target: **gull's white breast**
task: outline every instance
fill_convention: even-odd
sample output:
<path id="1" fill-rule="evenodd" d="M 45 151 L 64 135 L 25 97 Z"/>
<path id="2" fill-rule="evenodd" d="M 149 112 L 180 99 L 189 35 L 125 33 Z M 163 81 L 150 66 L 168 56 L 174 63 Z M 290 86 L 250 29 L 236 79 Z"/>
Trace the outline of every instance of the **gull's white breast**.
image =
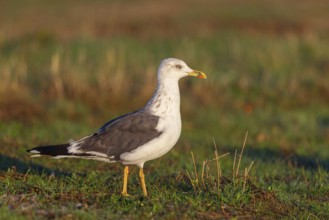
<path id="1" fill-rule="evenodd" d="M 172 149 L 177 142 L 179 138 L 181 133 L 181 129 L 180 102 L 180 97 L 178 85 L 178 81 L 172 82 L 163 88 L 158 88 L 157 92 L 147 105 L 147 108 L 150 113 L 159 117 L 159 120 L 156 129 L 157 131 L 162 132 L 160 136 L 150 141 L 130 152 L 123 153 L 120 157 L 122 163 L 126 165 L 134 164 L 140 167 L 143 167 L 144 162 L 158 158 L 162 156 Z"/>

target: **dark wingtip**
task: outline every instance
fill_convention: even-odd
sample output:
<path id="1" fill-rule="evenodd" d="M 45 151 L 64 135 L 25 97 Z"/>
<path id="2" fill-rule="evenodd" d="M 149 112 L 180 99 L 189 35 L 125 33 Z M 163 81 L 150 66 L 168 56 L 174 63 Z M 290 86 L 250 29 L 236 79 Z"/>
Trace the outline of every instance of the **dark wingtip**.
<path id="1" fill-rule="evenodd" d="M 28 153 L 43 155 L 56 156 L 64 155 L 68 155 L 69 153 L 67 148 L 71 145 L 68 144 L 60 144 L 62 145 L 57 145 L 41 146 L 30 149 L 27 150 Z"/>

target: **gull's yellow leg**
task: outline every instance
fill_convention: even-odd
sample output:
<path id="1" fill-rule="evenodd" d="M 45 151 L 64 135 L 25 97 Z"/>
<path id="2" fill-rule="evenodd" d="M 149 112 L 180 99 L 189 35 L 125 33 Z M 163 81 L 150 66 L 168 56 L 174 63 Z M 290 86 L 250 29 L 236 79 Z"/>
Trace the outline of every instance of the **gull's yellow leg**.
<path id="1" fill-rule="evenodd" d="M 123 185 L 122 195 L 125 196 L 129 196 L 129 194 L 127 192 L 128 176 L 129 172 L 129 167 L 127 166 L 125 166 L 124 170 Z"/>
<path id="2" fill-rule="evenodd" d="M 140 167 L 139 174 L 140 179 L 143 192 L 143 195 L 146 196 L 147 196 L 147 193 L 145 181 L 145 177 L 143 172 L 143 168 L 141 168 Z"/>

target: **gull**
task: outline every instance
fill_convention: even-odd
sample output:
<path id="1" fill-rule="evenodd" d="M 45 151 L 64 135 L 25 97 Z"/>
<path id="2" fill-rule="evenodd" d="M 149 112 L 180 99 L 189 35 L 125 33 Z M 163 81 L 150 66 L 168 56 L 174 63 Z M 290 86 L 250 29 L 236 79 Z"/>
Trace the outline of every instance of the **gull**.
<path id="1" fill-rule="evenodd" d="M 206 74 L 200 71 L 191 69 L 184 61 L 174 58 L 168 58 L 161 61 L 157 71 L 157 86 L 154 94 L 144 107 L 136 111 L 121 116 L 109 121 L 102 126 L 94 133 L 79 140 L 63 144 L 49 145 L 36 147 L 28 150 L 32 157 L 47 155 L 56 159 L 65 158 L 79 158 L 90 159 L 107 162 L 118 162 L 124 165 L 122 196 L 129 196 L 127 190 L 129 170 L 129 165 L 136 165 L 139 169 L 139 174 L 143 195 L 147 197 L 147 191 L 145 181 L 145 176 L 143 171 L 144 163 L 151 160 L 161 157 L 171 150 L 177 142 L 180 136 L 182 127 L 180 109 L 180 101 L 179 80 L 184 77 L 191 76 L 203 79 L 207 78 Z"/>

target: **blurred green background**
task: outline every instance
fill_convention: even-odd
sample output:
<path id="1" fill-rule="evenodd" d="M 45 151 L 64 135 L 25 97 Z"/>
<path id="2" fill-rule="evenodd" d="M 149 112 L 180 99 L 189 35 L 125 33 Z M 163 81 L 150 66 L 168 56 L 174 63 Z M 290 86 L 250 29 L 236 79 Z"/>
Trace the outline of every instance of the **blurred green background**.
<path id="1" fill-rule="evenodd" d="M 190 151 L 196 152 L 199 161 L 213 157 L 213 137 L 221 153 L 232 152 L 242 144 L 245 133 L 249 132 L 245 154 L 245 164 L 255 161 L 251 174 L 261 187 L 278 186 L 275 180 L 285 182 L 292 171 L 297 179 L 303 175 L 304 169 L 312 171 L 307 178 L 313 179 L 312 172 L 321 167 L 327 175 L 329 167 L 329 0 L 306 1 L 260 0 L 245 1 L 241 0 L 165 1 L 140 0 L 134 1 L 77 0 L 71 1 L 13 0 L 0 2 L 0 120 L 1 170 L 5 171 L 12 166 L 17 166 L 22 173 L 29 168 L 30 160 L 25 153 L 25 149 L 42 144 L 59 143 L 80 138 L 94 131 L 107 120 L 142 107 L 152 95 L 156 85 L 156 68 L 161 60 L 168 57 L 174 57 L 184 60 L 190 67 L 204 71 L 208 76 L 207 81 L 184 79 L 180 82 L 182 101 L 181 107 L 183 124 L 182 137 L 174 149 L 162 159 L 150 163 L 150 167 L 157 168 L 164 162 L 168 164 L 168 170 L 163 170 L 163 175 L 184 169 L 190 161 Z M 90 167 L 100 170 L 108 170 L 108 165 L 89 161 L 74 161 L 78 166 L 72 169 L 72 162 L 41 159 L 32 162 L 43 166 L 76 172 L 88 172 Z M 277 187 L 278 192 L 286 193 L 281 199 L 287 199 L 287 191 Z M 222 172 L 227 175 L 232 169 L 227 166 Z"/>
<path id="2" fill-rule="evenodd" d="M 2 123 L 22 122 L 26 123 L 53 122 L 59 119 L 87 124 L 91 128 L 97 128 L 103 122 L 119 114 L 142 107 L 155 89 L 155 71 L 161 59 L 168 57 L 176 57 L 184 60 L 193 68 L 205 71 L 210 76 L 207 82 L 187 79 L 181 81 L 182 99 L 182 109 L 185 135 L 198 133 L 197 138 L 205 140 L 214 137 L 223 145 L 235 145 L 240 142 L 246 131 L 250 132 L 249 142 L 255 147 L 268 146 L 285 151 L 326 156 L 322 149 L 327 147 L 329 139 L 328 107 L 329 97 L 329 46 L 328 1 L 209 1 L 100 1 L 2 1 L 0 9 L 0 116 Z M 74 130 L 67 138 L 81 137 Z M 35 142 L 49 142 L 39 139 Z"/>

